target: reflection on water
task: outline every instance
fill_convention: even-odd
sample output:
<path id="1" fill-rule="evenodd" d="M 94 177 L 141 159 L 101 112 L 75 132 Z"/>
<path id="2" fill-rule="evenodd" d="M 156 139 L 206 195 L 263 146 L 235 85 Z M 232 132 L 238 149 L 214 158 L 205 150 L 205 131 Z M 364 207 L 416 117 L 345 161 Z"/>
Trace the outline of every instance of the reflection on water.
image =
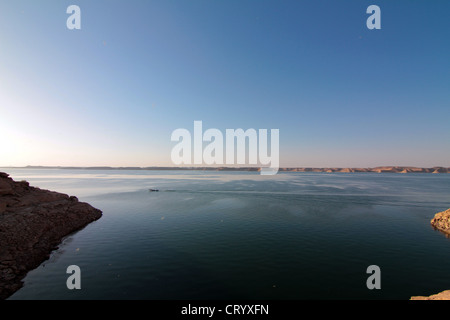
<path id="1" fill-rule="evenodd" d="M 1 169 L 17 180 L 27 179 L 34 186 L 75 195 L 103 211 L 104 217 L 67 238 L 50 259 L 26 277 L 25 286 L 10 299 L 221 299 L 226 298 L 243 299 L 407 299 L 413 295 L 426 295 L 450 289 L 450 241 L 429 225 L 434 213 L 450 207 L 450 175 L 413 174 L 335 173 L 280 173 L 274 176 L 262 176 L 255 172 L 171 171 L 145 171 L 26 169 Z M 65 287 L 67 265 L 79 265 L 82 271 L 82 290 L 70 291 Z M 373 263 L 381 267 L 383 290 L 371 291 L 366 288 L 367 267 Z M 161 192 L 148 192 L 151 187 Z"/>

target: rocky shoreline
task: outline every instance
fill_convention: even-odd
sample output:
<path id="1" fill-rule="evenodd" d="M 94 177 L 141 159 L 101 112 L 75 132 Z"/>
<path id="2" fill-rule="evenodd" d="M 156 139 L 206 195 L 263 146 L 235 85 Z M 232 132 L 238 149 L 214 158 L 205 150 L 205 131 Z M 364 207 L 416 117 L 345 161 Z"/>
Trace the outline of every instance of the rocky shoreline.
<path id="1" fill-rule="evenodd" d="M 442 232 L 448 237 L 450 236 L 450 209 L 435 214 L 434 218 L 430 222 L 433 228 Z M 414 296 L 409 299 L 411 300 L 450 300 L 450 290 L 447 290 L 440 293 L 428 296 Z"/>
<path id="2" fill-rule="evenodd" d="M 448 290 L 437 294 L 429 296 L 414 296 L 409 300 L 450 300 L 450 290 Z"/>
<path id="3" fill-rule="evenodd" d="M 102 212 L 88 204 L 81 202 L 75 197 L 55 192 L 32 187 L 25 181 L 17 182 L 10 178 L 8 174 L 0 172 L 0 299 L 6 299 L 23 286 L 22 280 L 29 271 L 36 268 L 44 261 L 49 258 L 50 254 L 61 242 L 64 237 L 84 227 L 102 216 Z"/>

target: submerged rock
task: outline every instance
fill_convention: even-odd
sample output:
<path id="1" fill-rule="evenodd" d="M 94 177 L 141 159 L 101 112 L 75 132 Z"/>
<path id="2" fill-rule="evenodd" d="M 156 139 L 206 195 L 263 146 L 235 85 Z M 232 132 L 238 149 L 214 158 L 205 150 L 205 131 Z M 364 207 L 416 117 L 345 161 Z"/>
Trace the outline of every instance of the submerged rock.
<path id="1" fill-rule="evenodd" d="M 49 258 L 51 251 L 57 248 L 63 238 L 71 233 L 84 227 L 91 222 L 97 220 L 102 216 L 102 212 L 86 203 L 81 202 L 75 197 L 69 197 L 68 195 L 32 187 L 25 181 L 17 182 L 10 178 L 8 174 L 0 172 L 0 299 L 6 299 L 23 285 L 22 280 L 27 272 L 37 267 L 44 261 Z"/>
<path id="2" fill-rule="evenodd" d="M 450 208 L 445 211 L 437 213 L 431 221 L 431 225 L 435 228 L 439 230 L 448 234 L 450 234 Z"/>

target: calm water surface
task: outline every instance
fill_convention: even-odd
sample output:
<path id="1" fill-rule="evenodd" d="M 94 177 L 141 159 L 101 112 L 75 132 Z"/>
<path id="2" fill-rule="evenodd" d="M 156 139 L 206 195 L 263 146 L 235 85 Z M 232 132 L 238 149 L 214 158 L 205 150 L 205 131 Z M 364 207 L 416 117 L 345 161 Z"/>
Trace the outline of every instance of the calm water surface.
<path id="1" fill-rule="evenodd" d="M 9 299 L 408 299 L 413 295 L 427 295 L 450 289 L 450 240 L 429 225 L 435 213 L 450 208 L 450 175 L 446 174 L 304 173 L 280 173 L 275 176 L 262 176 L 254 172 L 69 170 L 47 169 L 1 169 L 17 180 L 27 180 L 34 186 L 74 195 L 103 211 L 103 217 L 75 234 L 68 236 L 47 262 L 26 275 L 24 287 Z M 81 269 L 81 290 L 67 290 L 68 265 L 78 265 Z M 367 290 L 368 265 L 378 265 L 381 269 L 381 290 Z M 149 192 L 148 188 L 157 188 L 161 192 Z"/>

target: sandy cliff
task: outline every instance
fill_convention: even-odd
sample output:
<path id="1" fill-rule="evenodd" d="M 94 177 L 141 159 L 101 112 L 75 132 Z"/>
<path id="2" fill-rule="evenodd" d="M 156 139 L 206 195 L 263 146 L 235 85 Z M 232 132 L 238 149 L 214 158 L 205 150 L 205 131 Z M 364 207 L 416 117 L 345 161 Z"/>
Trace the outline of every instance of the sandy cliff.
<path id="1" fill-rule="evenodd" d="M 335 172 L 348 173 L 369 172 L 380 173 L 450 173 L 450 168 L 440 167 L 426 168 L 410 167 L 388 166 L 383 167 L 365 168 L 303 168 L 280 168 L 279 171 L 284 172 L 324 172 L 331 173 Z"/>

